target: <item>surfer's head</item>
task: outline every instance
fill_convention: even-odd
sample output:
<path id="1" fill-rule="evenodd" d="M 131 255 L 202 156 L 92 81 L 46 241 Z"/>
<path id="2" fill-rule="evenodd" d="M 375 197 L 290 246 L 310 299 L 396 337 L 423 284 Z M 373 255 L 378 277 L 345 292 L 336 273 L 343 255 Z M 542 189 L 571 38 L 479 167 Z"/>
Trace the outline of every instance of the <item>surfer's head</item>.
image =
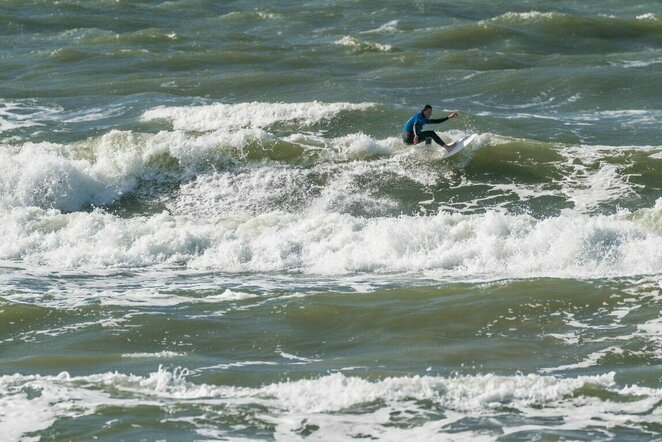
<path id="1" fill-rule="evenodd" d="M 432 106 L 428 104 L 426 104 L 421 111 L 426 118 L 430 118 L 430 117 L 432 113 Z"/>

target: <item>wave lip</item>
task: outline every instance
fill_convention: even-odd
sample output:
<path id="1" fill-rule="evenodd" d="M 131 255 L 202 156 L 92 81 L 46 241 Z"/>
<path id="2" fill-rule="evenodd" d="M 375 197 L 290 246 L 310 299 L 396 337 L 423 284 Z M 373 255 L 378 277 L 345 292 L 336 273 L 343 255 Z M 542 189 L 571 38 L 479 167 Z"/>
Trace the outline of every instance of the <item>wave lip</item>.
<path id="1" fill-rule="evenodd" d="M 218 130 L 235 130 L 248 127 L 253 128 L 265 128 L 277 123 L 296 123 L 306 127 L 324 120 L 330 119 L 342 112 L 365 110 L 375 105 L 371 103 L 350 103 L 346 102 L 328 103 L 314 101 L 297 103 L 276 103 L 254 102 L 234 104 L 216 104 L 196 106 L 168 107 L 158 107 L 145 112 L 142 117 L 143 121 L 165 120 L 171 123 L 174 129 L 204 132 Z"/>
<path id="2" fill-rule="evenodd" d="M 378 28 L 366 31 L 362 31 L 361 34 L 380 33 L 393 33 L 397 31 L 399 22 L 398 20 L 391 20 L 378 27 Z"/>
<path id="3" fill-rule="evenodd" d="M 0 207 L 34 206 L 45 208 L 55 208 L 66 211 L 75 211 L 87 204 L 95 204 L 102 205 L 115 200 L 123 192 L 135 184 L 127 177 L 106 175 L 100 162 L 93 164 L 87 160 L 70 158 L 63 146 L 48 143 L 34 144 L 29 143 L 21 147 L 20 152 L 13 152 L 8 148 L 0 148 Z"/>
<path id="4" fill-rule="evenodd" d="M 335 42 L 336 45 L 344 46 L 352 48 L 357 51 L 366 52 L 374 51 L 377 52 L 388 52 L 393 49 L 391 45 L 362 41 L 353 37 L 349 36 L 344 36 Z"/>
<path id="5" fill-rule="evenodd" d="M 8 207 L 31 206 L 68 212 L 80 210 L 90 205 L 101 206 L 115 202 L 124 194 L 134 191 L 141 182 L 149 181 L 177 183 L 181 179 L 187 179 L 203 169 L 240 161 L 250 154 L 268 158 L 272 155 L 298 158 L 303 150 L 315 147 L 306 145 L 305 136 L 296 133 L 282 139 L 263 129 L 276 124 L 292 124 L 305 127 L 331 119 L 344 112 L 361 111 L 371 107 L 373 103 L 264 103 L 254 102 L 231 105 L 219 104 L 203 106 L 161 107 L 147 111 L 143 116 L 143 121 L 168 120 L 174 127 L 175 131 L 163 131 L 153 134 L 113 130 L 97 138 L 70 144 L 30 143 L 14 146 L 0 144 L 0 206 Z M 349 153 L 389 153 L 391 148 L 362 134 L 330 140 L 322 139 L 323 143 Z M 8 123 L 0 116 L 4 128 L 26 127 L 41 124 L 33 118 L 25 118 L 15 123 Z M 89 121 L 103 115 L 93 114 L 66 116 L 71 121 Z M 8 104 L 5 109 L 10 115 L 15 107 Z M 47 118 L 54 118 L 52 112 L 49 108 Z M 203 132 L 194 135 L 187 131 Z M 297 141 L 303 137 L 304 143 Z M 278 143 L 279 149 L 272 147 Z"/>

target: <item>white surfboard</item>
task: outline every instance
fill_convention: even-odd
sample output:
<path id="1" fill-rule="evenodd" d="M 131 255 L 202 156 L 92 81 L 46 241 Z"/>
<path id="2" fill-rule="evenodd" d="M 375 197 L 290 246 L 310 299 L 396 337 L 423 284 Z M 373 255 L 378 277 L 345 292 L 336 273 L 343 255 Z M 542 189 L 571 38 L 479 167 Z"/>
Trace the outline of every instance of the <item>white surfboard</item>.
<path id="1" fill-rule="evenodd" d="M 477 138 L 477 134 L 470 134 L 456 141 L 455 145 L 452 150 L 446 152 L 443 157 L 445 159 L 450 157 L 458 153 Z"/>

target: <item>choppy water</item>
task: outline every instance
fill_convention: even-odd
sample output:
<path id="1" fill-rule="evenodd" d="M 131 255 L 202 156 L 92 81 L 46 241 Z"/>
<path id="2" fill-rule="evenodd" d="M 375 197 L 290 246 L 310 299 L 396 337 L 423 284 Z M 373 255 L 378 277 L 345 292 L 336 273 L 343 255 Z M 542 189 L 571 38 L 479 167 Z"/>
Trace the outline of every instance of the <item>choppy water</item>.
<path id="1" fill-rule="evenodd" d="M 284 2 L 4 0 L 0 5 L 0 428 L 4 440 L 409 440 L 659 440 L 662 436 L 662 129 L 662 5 L 658 2 L 607 1 L 415 2 L 334 1 Z M 434 105 L 436 117 L 457 109 L 462 116 L 436 127 L 447 141 L 477 132 L 479 141 L 448 161 L 436 147 L 404 146 L 398 137 L 402 123 L 426 103 Z"/>

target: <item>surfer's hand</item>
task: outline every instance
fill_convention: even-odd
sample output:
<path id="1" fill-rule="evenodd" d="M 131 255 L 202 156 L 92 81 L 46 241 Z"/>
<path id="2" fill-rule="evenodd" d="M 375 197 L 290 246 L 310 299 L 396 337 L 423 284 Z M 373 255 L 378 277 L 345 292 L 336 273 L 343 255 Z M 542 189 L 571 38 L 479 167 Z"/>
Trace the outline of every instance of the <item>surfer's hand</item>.
<path id="1" fill-rule="evenodd" d="M 413 140 L 414 145 L 415 144 L 418 144 L 419 140 L 419 137 L 417 136 L 415 136 Z"/>
<path id="2" fill-rule="evenodd" d="M 448 116 L 449 120 L 451 118 L 457 117 L 459 114 L 456 112 L 451 112 Z"/>

